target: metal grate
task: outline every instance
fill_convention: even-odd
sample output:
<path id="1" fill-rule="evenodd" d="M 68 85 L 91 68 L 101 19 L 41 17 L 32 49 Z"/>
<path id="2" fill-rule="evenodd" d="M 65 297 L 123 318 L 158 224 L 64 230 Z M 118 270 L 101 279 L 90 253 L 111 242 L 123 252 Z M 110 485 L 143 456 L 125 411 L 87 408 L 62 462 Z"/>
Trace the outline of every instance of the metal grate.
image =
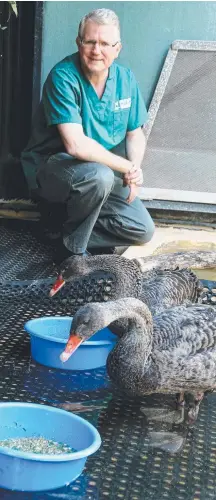
<path id="1" fill-rule="evenodd" d="M 212 98 L 216 89 L 216 51 L 208 47 L 212 42 L 206 42 L 207 47 L 201 49 L 205 42 L 192 42 L 194 47 L 188 49 L 185 41 L 185 48 L 171 48 L 166 60 L 159 85 L 151 105 L 153 112 L 159 106 L 148 141 L 148 145 L 143 166 L 145 188 L 153 188 L 189 191 L 208 193 L 216 193 L 215 160 L 215 119 L 216 102 Z"/>
<path id="2" fill-rule="evenodd" d="M 168 430 L 183 436 L 185 441 L 181 452 L 175 456 L 150 446 L 149 434 L 152 430 L 164 429 L 164 424 L 147 421 L 143 411 L 144 407 L 172 408 L 174 401 L 173 397 L 155 396 L 135 400 L 125 399 L 111 388 L 105 369 L 69 373 L 62 370 L 50 369 L 34 363 L 30 358 L 29 337 L 23 329 L 24 322 L 31 318 L 43 315 L 58 314 L 73 314 L 77 307 L 91 296 L 104 300 L 106 281 L 103 276 L 99 281 L 76 283 L 69 289 L 62 289 L 62 293 L 51 299 L 47 296 L 52 278 L 35 278 L 36 272 L 33 268 L 33 280 L 30 279 L 29 263 L 34 258 L 35 268 L 39 263 L 29 240 L 29 251 L 24 260 L 25 266 L 22 270 L 22 281 L 18 280 L 19 269 L 14 267 L 17 257 L 18 248 L 23 248 L 19 255 L 23 255 L 25 235 L 16 238 L 14 232 L 7 229 L 4 239 L 9 252 L 2 257 L 2 265 L 10 264 L 14 281 L 8 279 L 3 282 L 0 290 L 1 308 L 0 352 L 0 400 L 34 402 L 62 407 L 63 404 L 82 404 L 74 409 L 98 427 L 103 443 L 101 448 L 95 455 L 88 459 L 85 471 L 73 484 L 54 492 L 38 493 L 18 493 L 0 489 L 0 499 L 5 500 L 47 500 L 51 499 L 78 500 L 142 500 L 146 499 L 171 500 L 211 500 L 216 498 L 215 454 L 216 444 L 216 394 L 208 395 L 202 403 L 198 420 L 195 426 L 189 429 L 182 424 L 168 424 Z M 215 295 L 216 283 L 205 281 L 208 303 Z M 49 273 L 49 261 L 44 260 L 44 268 L 40 261 L 39 275 Z M 43 247 L 37 246 L 38 256 L 43 254 Z M 14 252 L 10 253 L 12 243 Z"/>

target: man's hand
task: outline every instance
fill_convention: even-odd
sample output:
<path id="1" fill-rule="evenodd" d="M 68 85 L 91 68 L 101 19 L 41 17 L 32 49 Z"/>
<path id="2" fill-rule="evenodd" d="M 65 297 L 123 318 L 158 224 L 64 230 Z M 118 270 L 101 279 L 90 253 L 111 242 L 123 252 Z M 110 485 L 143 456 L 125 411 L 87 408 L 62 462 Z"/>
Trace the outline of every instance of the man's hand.
<path id="1" fill-rule="evenodd" d="M 132 167 L 128 173 L 124 174 L 124 184 L 129 186 L 133 184 L 134 184 L 137 186 L 138 186 L 142 185 L 143 181 L 143 175 L 142 171 L 140 167 L 136 166 L 136 164 L 133 164 Z"/>
<path id="2" fill-rule="evenodd" d="M 129 187 L 130 190 L 129 195 L 126 201 L 130 204 L 135 199 L 138 194 L 138 186 L 135 184 L 130 184 Z"/>
<path id="3" fill-rule="evenodd" d="M 130 203 L 135 199 L 138 194 L 138 186 L 143 184 L 143 174 L 141 168 L 136 166 L 137 165 L 133 164 L 132 167 L 128 173 L 124 174 L 123 178 L 123 182 L 126 187 L 126 185 L 130 188 L 130 192 L 129 195 L 126 202 Z"/>

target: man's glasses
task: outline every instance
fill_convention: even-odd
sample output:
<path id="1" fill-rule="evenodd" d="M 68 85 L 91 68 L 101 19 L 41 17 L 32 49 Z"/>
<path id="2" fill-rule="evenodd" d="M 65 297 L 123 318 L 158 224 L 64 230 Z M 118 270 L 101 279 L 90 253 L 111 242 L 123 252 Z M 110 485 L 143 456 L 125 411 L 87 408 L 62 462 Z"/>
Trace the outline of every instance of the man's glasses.
<path id="1" fill-rule="evenodd" d="M 116 46 L 116 45 L 121 42 L 117 41 L 115 44 L 111 44 L 107 42 L 103 41 L 99 41 L 99 42 L 91 40 L 84 40 L 80 38 L 80 41 L 84 48 L 89 49 L 89 50 L 95 48 L 97 42 L 101 50 L 108 50 Z"/>

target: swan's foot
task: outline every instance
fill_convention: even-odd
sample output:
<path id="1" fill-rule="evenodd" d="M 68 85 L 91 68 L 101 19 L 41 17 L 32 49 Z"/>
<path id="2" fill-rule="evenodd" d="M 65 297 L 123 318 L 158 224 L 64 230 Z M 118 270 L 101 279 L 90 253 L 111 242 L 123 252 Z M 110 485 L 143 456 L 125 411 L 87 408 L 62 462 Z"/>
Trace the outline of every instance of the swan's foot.
<path id="1" fill-rule="evenodd" d="M 183 405 L 175 410 L 170 410 L 166 408 L 148 408 L 142 407 L 140 412 L 144 413 L 148 420 L 164 422 L 165 423 L 178 424 L 182 423 L 184 421 L 184 417 L 185 409 Z"/>
<path id="2" fill-rule="evenodd" d="M 150 439 L 150 446 L 162 449 L 162 450 L 173 454 L 179 452 L 184 444 L 185 440 L 185 438 L 181 436 L 174 432 L 173 433 L 169 432 L 165 432 L 161 431 L 157 432 L 153 431 L 148 433 L 148 435 Z"/>
<path id="3" fill-rule="evenodd" d="M 189 425 L 194 425 L 198 417 L 200 406 L 201 403 L 204 397 L 204 393 L 202 392 L 200 392 L 195 395 L 195 396 L 193 405 L 189 408 L 188 413 L 187 420 Z"/>

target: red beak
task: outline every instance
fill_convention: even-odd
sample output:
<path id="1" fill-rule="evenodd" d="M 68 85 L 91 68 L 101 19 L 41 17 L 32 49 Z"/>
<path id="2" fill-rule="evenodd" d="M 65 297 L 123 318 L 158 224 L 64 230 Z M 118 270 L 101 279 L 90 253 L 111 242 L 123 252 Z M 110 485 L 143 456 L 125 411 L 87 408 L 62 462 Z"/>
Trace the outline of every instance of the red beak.
<path id="1" fill-rule="evenodd" d="M 65 282 L 65 281 L 60 274 L 57 279 L 51 289 L 49 294 L 50 296 L 51 297 L 52 297 L 64 286 Z"/>
<path id="2" fill-rule="evenodd" d="M 62 362 L 66 362 L 76 350 L 79 346 L 84 340 L 84 339 L 79 337 L 73 330 L 70 335 L 69 339 L 65 348 L 63 352 L 61 353 L 60 358 Z"/>

